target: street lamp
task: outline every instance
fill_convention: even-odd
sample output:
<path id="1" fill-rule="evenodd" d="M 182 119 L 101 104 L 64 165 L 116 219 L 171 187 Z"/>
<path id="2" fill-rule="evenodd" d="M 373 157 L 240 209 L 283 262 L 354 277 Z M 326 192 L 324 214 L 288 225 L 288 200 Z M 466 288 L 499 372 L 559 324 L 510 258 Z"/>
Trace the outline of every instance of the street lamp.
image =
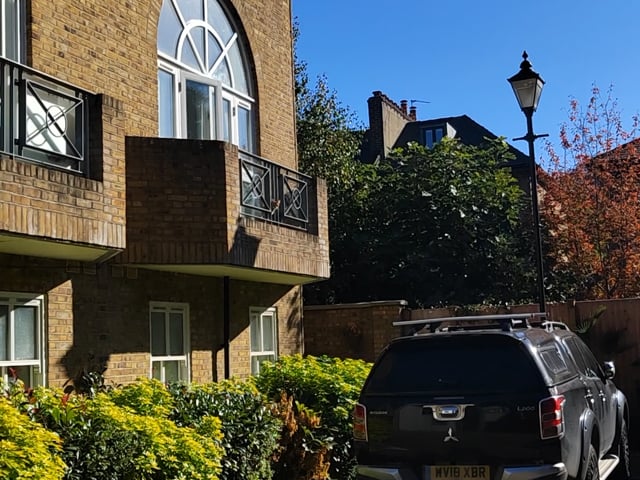
<path id="1" fill-rule="evenodd" d="M 540 312 L 545 312 L 545 299 L 543 265 L 541 233 L 538 205 L 537 178 L 537 172 L 534 149 L 534 142 L 537 138 L 549 136 L 547 134 L 537 135 L 533 134 L 532 117 L 537 108 L 541 93 L 545 82 L 538 73 L 532 70 L 526 51 L 522 54 L 523 60 L 520 65 L 520 71 L 508 79 L 512 87 L 520 107 L 526 117 L 527 123 L 527 135 L 513 140 L 527 140 L 529 148 L 529 153 L 531 188 L 532 210 L 535 238 L 535 250 L 537 273 L 537 287 Z"/>

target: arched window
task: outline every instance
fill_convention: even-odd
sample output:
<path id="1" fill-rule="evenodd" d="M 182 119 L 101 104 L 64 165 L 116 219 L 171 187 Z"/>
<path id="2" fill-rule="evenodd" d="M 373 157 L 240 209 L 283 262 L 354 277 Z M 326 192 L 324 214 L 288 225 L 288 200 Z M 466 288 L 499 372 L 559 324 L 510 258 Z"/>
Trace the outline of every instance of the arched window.
<path id="1" fill-rule="evenodd" d="M 254 100 L 246 59 L 237 30 L 217 0 L 164 0 L 161 12 L 158 31 L 159 87 L 159 132 L 161 137 L 171 137 L 222 140 L 233 143 L 248 151 L 254 151 Z"/>

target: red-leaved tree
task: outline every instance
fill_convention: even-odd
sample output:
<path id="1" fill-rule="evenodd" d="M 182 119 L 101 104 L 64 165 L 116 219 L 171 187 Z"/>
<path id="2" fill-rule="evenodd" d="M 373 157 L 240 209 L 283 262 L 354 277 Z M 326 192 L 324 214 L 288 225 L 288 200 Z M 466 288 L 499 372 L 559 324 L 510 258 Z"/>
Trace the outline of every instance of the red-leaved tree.
<path id="1" fill-rule="evenodd" d="M 638 125 L 638 116 L 633 116 L 631 130 L 623 129 L 620 110 L 610 87 L 604 94 L 594 85 L 589 102 L 583 107 L 573 98 L 570 103 L 569 121 L 562 126 L 560 133 L 561 150 L 557 152 L 551 144 L 547 144 L 551 165 L 548 172 L 542 174 L 541 183 L 544 190 L 541 213 L 549 233 L 546 243 L 547 257 L 548 285 L 551 295 L 557 299 L 570 298 L 580 300 L 589 299 L 634 297 L 640 295 L 640 139 L 635 138 Z"/>

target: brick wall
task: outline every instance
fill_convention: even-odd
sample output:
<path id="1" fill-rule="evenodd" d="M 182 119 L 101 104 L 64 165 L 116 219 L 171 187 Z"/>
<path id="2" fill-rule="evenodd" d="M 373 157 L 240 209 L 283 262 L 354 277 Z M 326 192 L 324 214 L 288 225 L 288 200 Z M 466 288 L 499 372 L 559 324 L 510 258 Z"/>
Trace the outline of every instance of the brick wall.
<path id="1" fill-rule="evenodd" d="M 277 307 L 279 322 L 280 353 L 292 353 L 301 349 L 300 288 L 290 284 L 328 276 L 328 227 L 325 184 L 321 181 L 311 187 L 316 192 L 310 210 L 318 218 L 315 232 L 307 233 L 239 217 L 239 202 L 226 202 L 225 196 L 239 194 L 239 171 L 236 147 L 208 142 L 206 152 L 192 150 L 179 142 L 169 153 L 153 145 L 157 134 L 157 23 L 162 0 L 95 2 L 35 0 L 28 2 L 28 64 L 36 69 L 96 94 L 92 112 L 89 179 L 0 157 L 0 230 L 23 235 L 126 250 L 120 259 L 96 265 L 0 254 L 0 291 L 45 293 L 47 300 L 47 371 L 50 384 L 59 385 L 83 369 L 95 370 L 106 363 L 108 380 L 123 384 L 150 373 L 148 309 L 150 300 L 190 304 L 193 378 L 200 381 L 213 379 L 224 367 L 219 359 L 222 351 L 222 277 L 163 272 L 135 268 L 136 264 L 227 266 L 231 261 L 250 279 L 269 269 L 285 275 L 278 279 L 287 285 L 231 280 L 232 375 L 246 375 L 249 370 L 248 315 L 249 306 Z M 236 19 L 246 40 L 255 83 L 258 154 L 275 162 L 296 170 L 295 127 L 290 0 L 220 0 Z M 233 249 L 240 231 L 260 240 L 261 248 L 252 257 L 244 247 Z M 133 148 L 126 139 L 139 139 Z M 172 185 L 181 187 L 182 192 L 170 191 Z"/>
<path id="2" fill-rule="evenodd" d="M 320 306 L 305 306 L 303 314 L 304 322 L 304 353 L 310 355 L 326 355 L 345 358 L 358 358 L 373 362 L 385 344 L 397 334 L 391 324 L 401 318 L 408 302 L 402 300 Z"/>
<path id="3" fill-rule="evenodd" d="M 99 95 L 91 113 L 90 180 L 0 157 L 0 204 L 3 209 L 0 219 L 0 231 L 122 249 L 125 242 L 125 136 L 155 137 L 157 133 L 157 24 L 162 0 L 77 3 L 69 0 L 50 1 L 34 0 L 29 2 L 28 23 L 28 64 L 38 70 Z M 260 155 L 293 169 L 297 168 L 295 141 L 295 122 L 292 66 L 290 2 L 258 0 L 230 2 L 223 1 L 246 37 L 255 86 L 258 144 Z"/>
<path id="4" fill-rule="evenodd" d="M 79 3 L 71 0 L 34 0 L 30 2 L 30 37 L 28 59 L 32 67 L 87 90 L 114 98 L 123 105 L 126 123 L 120 134 L 120 147 L 124 145 L 124 135 L 157 137 L 157 26 L 162 0 L 146 0 Z M 245 35 L 249 46 L 249 60 L 255 74 L 259 154 L 296 170 L 295 128 L 290 0 L 237 0 L 232 2 L 220 0 L 228 8 Z"/>
<path id="5" fill-rule="evenodd" d="M 106 264 L 100 266 L 44 260 L 35 261 L 22 257 L 0 255 L 3 268 L 0 278 L 0 291 L 27 292 L 45 295 L 47 318 L 46 326 L 47 376 L 49 385 L 60 385 L 84 370 L 95 371 L 106 365 L 107 381 L 118 384 L 131 382 L 140 377 L 148 377 L 150 369 L 149 301 L 185 303 L 189 305 L 192 379 L 201 382 L 215 380 L 224 377 L 223 320 L 223 284 L 220 278 L 163 273 Z M 230 280 L 231 376 L 243 377 L 250 375 L 249 338 L 249 307 L 276 307 L 279 323 L 278 334 L 280 355 L 301 352 L 302 340 L 300 287 Z"/>
<path id="6" fill-rule="evenodd" d="M 9 158 L 0 155 L 0 231 L 37 238 L 46 238 L 84 244 L 92 246 L 116 249 L 124 248 L 125 241 L 124 194 L 124 165 L 121 157 L 111 156 L 107 162 L 113 172 L 107 177 L 113 180 L 104 183 L 59 171 Z M 113 121 L 112 127 L 117 126 L 117 121 Z"/>

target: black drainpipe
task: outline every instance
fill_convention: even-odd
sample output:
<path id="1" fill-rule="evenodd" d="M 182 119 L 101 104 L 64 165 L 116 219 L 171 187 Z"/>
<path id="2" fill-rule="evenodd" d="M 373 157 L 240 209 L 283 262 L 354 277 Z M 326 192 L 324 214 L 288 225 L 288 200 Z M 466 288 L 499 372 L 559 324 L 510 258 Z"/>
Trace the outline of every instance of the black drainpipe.
<path id="1" fill-rule="evenodd" d="M 223 335 L 224 357 L 224 375 L 225 379 L 230 379 L 230 278 L 226 275 L 223 279 Z"/>

